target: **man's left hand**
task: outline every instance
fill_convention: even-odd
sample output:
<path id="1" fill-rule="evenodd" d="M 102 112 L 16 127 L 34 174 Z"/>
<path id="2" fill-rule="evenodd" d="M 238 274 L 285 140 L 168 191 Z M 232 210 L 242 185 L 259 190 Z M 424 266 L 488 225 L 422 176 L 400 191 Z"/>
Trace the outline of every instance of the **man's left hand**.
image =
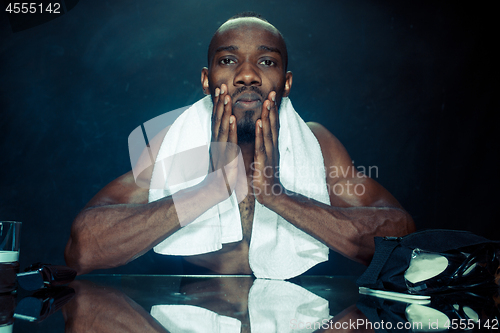
<path id="1" fill-rule="evenodd" d="M 256 121 L 255 152 L 253 167 L 253 174 L 252 189 L 257 200 L 262 204 L 269 207 L 273 204 L 279 195 L 283 193 L 284 189 L 279 179 L 279 154 L 278 145 L 279 123 L 278 111 L 275 100 L 277 95 L 273 90 L 264 102 L 262 108 L 261 119 Z"/>

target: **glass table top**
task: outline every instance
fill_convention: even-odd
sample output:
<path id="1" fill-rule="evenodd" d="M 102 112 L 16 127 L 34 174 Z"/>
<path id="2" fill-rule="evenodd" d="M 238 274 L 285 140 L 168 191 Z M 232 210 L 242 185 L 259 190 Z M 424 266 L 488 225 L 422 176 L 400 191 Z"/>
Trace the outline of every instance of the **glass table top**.
<path id="1" fill-rule="evenodd" d="M 259 279 L 248 276 L 98 275 L 83 275 L 67 286 L 33 292 L 28 292 L 18 289 L 16 293 L 0 295 L 0 326 L 0 332 L 211 332 L 422 332 L 468 331 L 499 331 L 498 310 L 499 299 L 495 292 L 480 296 L 472 293 L 453 294 L 446 297 L 434 297 L 429 301 L 399 301 L 359 294 L 355 277 L 315 276 L 303 276 L 286 281 Z"/>

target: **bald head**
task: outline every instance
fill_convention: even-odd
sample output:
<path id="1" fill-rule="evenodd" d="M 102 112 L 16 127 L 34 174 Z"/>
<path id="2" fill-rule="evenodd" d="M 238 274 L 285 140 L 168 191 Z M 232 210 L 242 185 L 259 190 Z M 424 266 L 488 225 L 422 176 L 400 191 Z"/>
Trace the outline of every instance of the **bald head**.
<path id="1" fill-rule="evenodd" d="M 228 20 L 217 29 L 211 40 L 208 51 L 208 68 L 210 69 L 212 64 L 213 58 L 219 47 L 228 43 L 227 42 L 235 32 L 241 34 L 251 34 L 252 38 L 264 38 L 264 35 L 269 40 L 270 34 L 274 39 L 273 47 L 279 52 L 284 64 L 284 73 L 286 73 L 287 69 L 288 58 L 286 44 L 282 35 L 274 26 L 262 18 L 256 17 L 236 17 Z"/>

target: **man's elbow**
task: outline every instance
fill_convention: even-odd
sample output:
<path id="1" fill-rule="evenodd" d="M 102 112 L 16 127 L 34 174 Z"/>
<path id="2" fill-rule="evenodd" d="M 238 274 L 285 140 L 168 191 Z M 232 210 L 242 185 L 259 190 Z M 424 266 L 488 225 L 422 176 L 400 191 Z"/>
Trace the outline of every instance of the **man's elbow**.
<path id="1" fill-rule="evenodd" d="M 403 235 L 402 233 L 401 237 L 402 236 L 415 232 L 416 230 L 415 224 L 410 214 L 403 210 L 403 215 L 401 224 L 402 222 L 404 229 Z"/>
<path id="2" fill-rule="evenodd" d="M 386 214 L 381 215 L 382 222 L 379 226 L 376 236 L 385 237 L 402 237 L 416 231 L 414 222 L 410 214 L 401 208 L 385 208 L 388 209 Z"/>
<path id="3" fill-rule="evenodd" d="M 96 238 L 95 232 L 86 227 L 80 228 L 78 222 L 73 225 L 70 237 L 66 246 L 64 255 L 67 266 L 77 271 L 78 275 L 86 274 L 97 269 L 107 269 L 121 266 L 126 264 L 133 259 L 123 255 L 119 255 L 115 252 L 111 253 L 102 248 Z"/>
<path id="4" fill-rule="evenodd" d="M 66 246 L 64 255 L 67 266 L 77 271 L 77 275 L 80 275 L 88 273 L 92 270 L 91 265 L 91 261 L 88 257 L 89 255 L 88 251 L 85 251 L 82 247 L 78 245 L 79 243 L 77 240 L 73 239 L 73 236 L 71 236 Z"/>
<path id="5" fill-rule="evenodd" d="M 80 214 L 75 220 L 72 226 L 70 237 L 66 246 L 64 255 L 67 266 L 77 271 L 78 275 L 86 274 L 97 268 L 96 265 L 96 255 L 94 250 L 96 247 L 92 241 L 93 237 L 89 229 L 86 227 L 84 215 Z"/>

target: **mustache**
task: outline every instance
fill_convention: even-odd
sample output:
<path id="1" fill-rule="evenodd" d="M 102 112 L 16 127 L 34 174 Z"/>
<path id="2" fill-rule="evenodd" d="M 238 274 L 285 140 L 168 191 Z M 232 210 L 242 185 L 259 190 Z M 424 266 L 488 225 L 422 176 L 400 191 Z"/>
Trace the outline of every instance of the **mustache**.
<path id="1" fill-rule="evenodd" d="M 265 99 L 263 94 L 261 90 L 258 87 L 254 86 L 243 86 L 239 88 L 231 95 L 232 100 L 233 99 L 245 91 L 249 90 L 248 91 L 257 93 L 262 99 L 263 100 Z"/>

